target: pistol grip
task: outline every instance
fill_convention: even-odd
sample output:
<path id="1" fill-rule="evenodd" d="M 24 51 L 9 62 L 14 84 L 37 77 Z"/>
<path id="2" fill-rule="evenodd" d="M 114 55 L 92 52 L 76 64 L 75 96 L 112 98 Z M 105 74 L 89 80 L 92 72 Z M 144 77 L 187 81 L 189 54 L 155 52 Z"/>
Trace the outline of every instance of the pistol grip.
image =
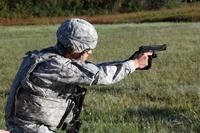
<path id="1" fill-rule="evenodd" d="M 149 56 L 148 62 L 148 66 L 147 66 L 143 68 L 138 70 L 147 70 L 151 68 L 152 64 L 152 59 L 155 58 L 157 58 L 153 56 Z"/>

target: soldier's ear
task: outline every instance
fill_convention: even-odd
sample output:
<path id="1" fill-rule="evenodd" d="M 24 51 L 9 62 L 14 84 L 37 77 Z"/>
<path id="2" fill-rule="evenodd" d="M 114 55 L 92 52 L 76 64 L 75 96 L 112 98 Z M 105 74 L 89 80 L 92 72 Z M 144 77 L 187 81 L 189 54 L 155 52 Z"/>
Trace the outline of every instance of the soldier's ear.
<path id="1" fill-rule="evenodd" d="M 71 54 L 74 53 L 74 49 L 70 47 L 65 49 L 65 53 Z"/>

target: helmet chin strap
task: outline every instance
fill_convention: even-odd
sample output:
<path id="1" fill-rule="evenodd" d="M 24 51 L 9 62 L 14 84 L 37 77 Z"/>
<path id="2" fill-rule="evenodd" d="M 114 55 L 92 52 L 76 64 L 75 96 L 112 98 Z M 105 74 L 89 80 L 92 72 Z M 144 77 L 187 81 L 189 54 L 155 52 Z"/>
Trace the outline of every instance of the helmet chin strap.
<path id="1" fill-rule="evenodd" d="M 88 59 L 89 55 L 93 54 L 92 53 L 92 50 L 91 49 L 87 49 L 79 53 L 77 52 L 73 52 L 75 51 L 71 49 L 69 50 L 70 49 L 66 50 L 64 54 L 62 55 L 66 58 L 68 58 L 72 60 L 78 60 L 82 63 L 83 63 Z"/>

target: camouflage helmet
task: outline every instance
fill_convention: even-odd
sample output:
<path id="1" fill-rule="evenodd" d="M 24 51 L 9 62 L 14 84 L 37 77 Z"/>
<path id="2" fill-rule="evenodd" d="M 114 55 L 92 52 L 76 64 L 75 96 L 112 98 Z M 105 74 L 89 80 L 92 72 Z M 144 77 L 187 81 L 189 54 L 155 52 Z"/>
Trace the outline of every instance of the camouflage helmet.
<path id="1" fill-rule="evenodd" d="M 76 52 L 81 52 L 87 49 L 93 49 L 96 47 L 98 36 L 96 31 L 93 25 L 86 21 L 82 19 L 74 18 L 67 20 L 58 28 L 57 33 L 57 38 L 58 42 L 66 48 L 71 48 Z"/>

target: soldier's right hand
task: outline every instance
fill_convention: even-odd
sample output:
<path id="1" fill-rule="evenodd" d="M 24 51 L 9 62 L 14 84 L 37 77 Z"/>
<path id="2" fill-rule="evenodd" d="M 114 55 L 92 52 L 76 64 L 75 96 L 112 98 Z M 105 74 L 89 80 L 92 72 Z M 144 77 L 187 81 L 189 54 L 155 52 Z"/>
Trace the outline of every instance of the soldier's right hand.
<path id="1" fill-rule="evenodd" d="M 138 69 L 142 69 L 146 67 L 147 65 L 148 67 L 148 60 L 150 55 L 151 57 L 152 53 L 153 52 L 144 52 L 146 53 L 141 53 L 137 55 L 137 57 L 133 60 L 135 68 Z"/>

